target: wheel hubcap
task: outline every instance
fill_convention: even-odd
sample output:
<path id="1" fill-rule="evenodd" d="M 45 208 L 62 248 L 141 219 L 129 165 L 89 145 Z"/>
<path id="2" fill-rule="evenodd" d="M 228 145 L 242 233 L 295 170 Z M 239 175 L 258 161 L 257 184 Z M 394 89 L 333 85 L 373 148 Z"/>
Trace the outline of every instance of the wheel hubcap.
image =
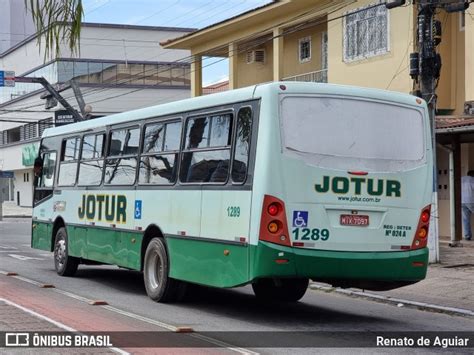
<path id="1" fill-rule="evenodd" d="M 147 266 L 148 274 L 148 278 L 149 284 L 154 288 L 152 289 L 156 289 L 160 286 L 162 278 L 161 276 L 162 272 L 162 267 L 161 260 L 158 254 L 156 252 L 149 258 L 148 259 Z"/>
<path id="2" fill-rule="evenodd" d="M 64 240 L 59 240 L 56 246 L 55 251 L 55 258 L 59 268 L 62 268 L 65 262 L 66 258 L 66 244 Z"/>

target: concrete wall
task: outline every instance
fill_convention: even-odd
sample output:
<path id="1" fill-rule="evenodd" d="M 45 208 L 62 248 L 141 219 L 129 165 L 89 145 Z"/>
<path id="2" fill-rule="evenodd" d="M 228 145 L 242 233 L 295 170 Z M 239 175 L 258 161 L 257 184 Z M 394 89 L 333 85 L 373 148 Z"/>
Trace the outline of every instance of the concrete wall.
<path id="1" fill-rule="evenodd" d="M 453 110 L 453 114 L 462 114 L 464 108 L 465 94 L 465 84 L 467 77 L 465 74 L 465 56 L 467 52 L 465 50 L 465 31 L 460 29 L 460 13 L 454 13 L 448 14 L 442 10 L 437 17 L 441 22 L 443 26 L 442 41 L 438 48 L 442 58 L 442 64 L 441 75 L 437 91 L 438 95 L 438 108 Z"/>
<path id="2" fill-rule="evenodd" d="M 287 77 L 311 72 L 323 69 L 322 68 L 322 56 L 321 52 L 322 44 L 322 32 L 326 31 L 326 24 L 321 24 L 287 35 L 284 38 L 284 47 L 283 70 L 283 77 Z M 299 40 L 306 37 L 311 37 L 311 60 L 300 64 L 299 57 Z"/>
<path id="3" fill-rule="evenodd" d="M 465 93 L 466 101 L 474 101 L 474 16 L 472 15 L 474 12 L 474 6 L 472 3 L 469 9 L 470 15 L 466 12 L 465 19 L 465 31 L 464 29 L 465 37 L 465 74 L 466 80 L 464 81 L 465 85 Z"/>
<path id="4" fill-rule="evenodd" d="M 386 89 L 408 93 L 412 87 L 412 82 L 408 74 L 409 53 L 413 51 L 413 35 L 414 31 L 413 20 L 413 6 L 395 8 L 389 11 L 389 24 L 390 28 L 389 43 L 389 53 L 346 63 L 343 59 L 343 19 L 332 20 L 353 9 L 375 4 L 374 0 L 362 0 L 349 5 L 340 10 L 328 15 L 330 21 L 328 25 L 328 50 L 329 64 L 328 79 L 329 83 L 345 84 Z"/>
<path id="5" fill-rule="evenodd" d="M 17 205 L 24 207 L 32 207 L 33 195 L 33 184 L 34 174 L 32 169 L 23 169 L 25 170 L 15 171 L 14 178 L 14 185 L 15 191 L 14 200 Z"/>
<path id="6" fill-rule="evenodd" d="M 256 62 L 249 64 L 246 63 L 246 52 L 239 53 L 238 57 L 237 80 L 237 87 L 239 88 L 248 86 L 254 84 L 266 82 L 273 80 L 273 46 L 271 40 L 254 49 L 265 49 L 265 63 L 258 63 Z"/>
<path id="7" fill-rule="evenodd" d="M 25 39 L 35 31 L 32 19 L 30 13 L 27 13 L 24 6 L 25 2 L 16 0 L 0 0 L 0 53 L 1 53 Z"/>

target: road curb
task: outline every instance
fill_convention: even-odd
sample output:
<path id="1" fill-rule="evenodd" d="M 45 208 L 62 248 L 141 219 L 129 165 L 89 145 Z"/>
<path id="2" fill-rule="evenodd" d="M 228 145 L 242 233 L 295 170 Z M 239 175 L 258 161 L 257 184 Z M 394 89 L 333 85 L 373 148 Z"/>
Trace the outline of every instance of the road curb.
<path id="1" fill-rule="evenodd" d="M 330 286 L 323 285 L 315 283 L 313 283 L 308 287 L 313 290 L 329 293 L 333 292 L 351 297 L 363 298 L 374 301 L 396 305 L 398 307 L 408 306 L 411 307 L 415 307 L 419 309 L 435 312 L 439 312 L 457 315 L 468 316 L 474 316 L 474 311 L 465 309 L 431 304 L 386 296 L 348 289 L 335 288 Z"/>

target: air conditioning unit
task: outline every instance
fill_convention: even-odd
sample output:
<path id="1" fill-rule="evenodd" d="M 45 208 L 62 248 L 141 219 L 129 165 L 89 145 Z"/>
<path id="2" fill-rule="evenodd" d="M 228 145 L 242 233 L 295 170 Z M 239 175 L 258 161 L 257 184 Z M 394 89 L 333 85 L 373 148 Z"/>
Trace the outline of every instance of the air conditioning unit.
<path id="1" fill-rule="evenodd" d="M 247 64 L 251 64 L 255 62 L 260 63 L 265 63 L 265 50 L 263 49 L 255 49 L 257 50 L 247 51 L 246 56 L 246 62 Z"/>

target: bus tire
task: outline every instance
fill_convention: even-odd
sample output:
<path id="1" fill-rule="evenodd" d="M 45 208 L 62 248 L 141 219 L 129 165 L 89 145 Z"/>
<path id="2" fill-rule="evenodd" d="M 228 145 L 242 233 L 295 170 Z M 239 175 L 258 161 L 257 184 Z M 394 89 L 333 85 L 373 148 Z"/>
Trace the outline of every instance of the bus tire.
<path id="1" fill-rule="evenodd" d="M 54 252 L 54 259 L 55 269 L 58 275 L 63 276 L 73 276 L 76 272 L 78 268 L 79 263 L 79 259 L 68 255 L 68 238 L 66 230 L 63 226 L 57 232 L 55 237 Z"/>
<path id="2" fill-rule="evenodd" d="M 257 298 L 266 302 L 270 301 L 285 302 L 297 302 L 303 297 L 308 287 L 309 279 L 305 278 L 289 278 L 275 279 L 268 278 L 264 279 L 260 279 L 251 285 Z"/>
<path id="3" fill-rule="evenodd" d="M 184 283 L 169 277 L 169 261 L 165 244 L 161 238 L 153 238 L 148 245 L 145 253 L 143 273 L 144 275 L 144 282 L 147 294 L 154 301 L 163 303 L 176 301 L 184 296 Z"/>

